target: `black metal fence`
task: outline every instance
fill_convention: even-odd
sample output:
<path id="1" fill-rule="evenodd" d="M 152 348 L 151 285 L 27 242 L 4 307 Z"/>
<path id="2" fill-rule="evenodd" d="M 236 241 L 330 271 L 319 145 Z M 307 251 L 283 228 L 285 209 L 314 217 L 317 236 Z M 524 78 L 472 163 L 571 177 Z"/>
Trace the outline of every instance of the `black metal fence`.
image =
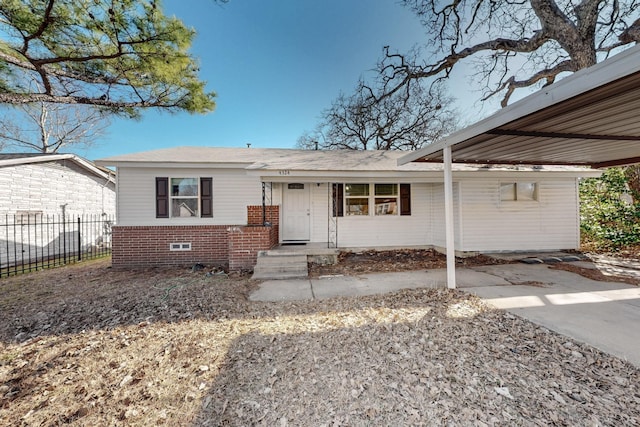
<path id="1" fill-rule="evenodd" d="M 74 216 L 32 214 L 28 215 L 6 215 L 0 218 L 0 278 L 8 276 L 105 256 L 111 254 L 111 229 L 115 222 L 114 217 L 103 214 Z"/>

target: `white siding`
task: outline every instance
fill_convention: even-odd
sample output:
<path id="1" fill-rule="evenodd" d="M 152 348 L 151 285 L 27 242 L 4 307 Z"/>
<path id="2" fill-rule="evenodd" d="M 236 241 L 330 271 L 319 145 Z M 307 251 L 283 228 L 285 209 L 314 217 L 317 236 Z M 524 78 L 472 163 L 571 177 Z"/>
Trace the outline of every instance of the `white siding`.
<path id="1" fill-rule="evenodd" d="M 355 216 L 351 217 L 347 216 L 338 218 L 338 246 L 343 248 L 354 247 L 415 246 L 429 245 L 432 241 L 430 217 L 431 213 L 431 202 L 432 184 L 418 183 L 411 183 L 411 196 L 412 214 L 408 216 Z"/>
<path id="2" fill-rule="evenodd" d="M 328 242 L 328 222 L 329 214 L 328 212 L 329 202 L 331 195 L 327 193 L 328 185 L 327 183 L 322 183 L 318 185 L 314 183 L 311 186 L 311 213 L 312 217 L 311 228 L 311 242 Z"/>
<path id="3" fill-rule="evenodd" d="M 551 250 L 558 249 L 570 249 L 579 247 L 579 227 L 577 182 L 574 178 L 561 180 L 521 180 L 538 183 L 538 201 L 522 201 L 500 202 L 500 182 L 516 182 L 517 180 L 471 180 L 462 182 L 462 218 L 463 234 L 462 245 L 457 245 L 456 249 L 467 251 Z"/>
<path id="4" fill-rule="evenodd" d="M 18 165 L 0 168 L 0 214 L 14 214 L 24 212 L 41 212 L 45 215 L 62 215 L 61 205 L 66 205 L 66 215 L 98 214 L 105 213 L 111 215 L 115 214 L 115 189 L 114 185 L 101 178 L 90 173 L 73 162 L 64 160 L 57 162 Z"/>
<path id="5" fill-rule="evenodd" d="M 538 178 L 538 200 L 534 202 L 500 202 L 500 182 L 518 182 L 516 177 L 493 178 L 484 177 L 480 179 L 460 179 L 454 182 L 454 215 L 456 250 L 468 251 L 547 250 L 577 248 L 579 244 L 579 225 L 577 183 L 576 178 Z M 118 222 L 122 225 L 188 225 L 195 224 L 240 225 L 247 223 L 247 205 L 262 205 L 261 183 L 259 177 L 248 175 L 244 169 L 136 168 L 118 168 Z M 411 183 L 412 216 L 391 216 L 343 217 L 337 218 L 337 245 L 343 248 L 409 246 L 445 246 L 444 202 L 443 185 L 438 183 Z M 155 177 L 212 177 L 214 198 L 213 218 L 181 218 L 155 219 Z M 310 208 L 311 218 L 310 241 L 315 242 L 327 242 L 329 206 L 328 184 L 310 183 Z M 280 204 L 283 184 L 274 184 L 271 204 Z"/>
<path id="6" fill-rule="evenodd" d="M 262 205 L 262 187 L 259 178 L 254 176 L 248 176 L 243 169 L 199 169 L 177 168 L 129 168 L 119 167 L 118 172 L 118 225 L 132 226 L 155 225 L 243 225 L 247 223 L 247 205 Z M 213 218 L 168 218 L 160 219 L 155 217 L 155 177 L 213 177 Z"/>
<path id="7" fill-rule="evenodd" d="M 432 239 L 429 244 L 442 248 L 446 247 L 445 224 L 444 184 L 432 184 L 432 202 L 430 211 L 430 215 L 432 226 Z M 460 201 L 460 184 L 454 181 L 453 186 L 454 229 L 454 239 L 456 249 L 459 249 L 462 226 L 461 228 Z"/>

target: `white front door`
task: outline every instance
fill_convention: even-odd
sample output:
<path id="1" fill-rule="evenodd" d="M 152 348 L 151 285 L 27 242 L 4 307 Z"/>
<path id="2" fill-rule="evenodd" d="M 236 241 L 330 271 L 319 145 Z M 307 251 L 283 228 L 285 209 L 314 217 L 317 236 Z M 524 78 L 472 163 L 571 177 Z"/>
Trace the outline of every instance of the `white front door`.
<path id="1" fill-rule="evenodd" d="M 310 183 L 289 183 L 284 185 L 283 197 L 282 234 L 283 241 L 308 241 L 310 238 Z"/>

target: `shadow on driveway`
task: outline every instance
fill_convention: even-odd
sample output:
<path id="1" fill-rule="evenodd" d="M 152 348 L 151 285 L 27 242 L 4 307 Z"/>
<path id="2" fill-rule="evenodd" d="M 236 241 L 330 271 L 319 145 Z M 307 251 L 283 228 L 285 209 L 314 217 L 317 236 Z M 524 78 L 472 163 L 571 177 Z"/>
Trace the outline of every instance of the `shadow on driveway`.
<path id="1" fill-rule="evenodd" d="M 507 286 L 485 286 L 475 287 L 461 286 L 461 290 L 477 295 L 491 305 L 511 312 L 547 328 L 589 344 L 604 351 L 628 361 L 640 368 L 640 288 L 623 283 L 603 282 L 592 280 L 570 272 L 551 268 L 547 265 L 508 264 L 491 266 L 475 267 L 476 271 L 497 276 L 512 284 Z"/>

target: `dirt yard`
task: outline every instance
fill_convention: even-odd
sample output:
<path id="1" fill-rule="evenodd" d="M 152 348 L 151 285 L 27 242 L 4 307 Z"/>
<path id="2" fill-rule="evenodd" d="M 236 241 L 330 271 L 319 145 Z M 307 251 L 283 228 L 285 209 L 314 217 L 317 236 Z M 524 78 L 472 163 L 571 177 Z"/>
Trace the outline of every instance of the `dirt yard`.
<path id="1" fill-rule="evenodd" d="M 290 303 L 251 303 L 245 298 L 256 285 L 246 277 L 180 269 L 123 271 L 109 268 L 109 259 L 0 280 L 0 424 L 8 426 L 101 425 L 233 426 L 344 425 L 585 425 L 625 426 L 640 425 L 640 372 L 627 363 L 501 311 L 491 310 L 474 298 L 453 290 L 411 290 L 388 295 Z M 397 268 L 412 268 L 415 264 L 397 261 Z M 427 262 L 415 253 L 405 256 Z M 367 264 L 362 259 L 352 265 Z"/>

